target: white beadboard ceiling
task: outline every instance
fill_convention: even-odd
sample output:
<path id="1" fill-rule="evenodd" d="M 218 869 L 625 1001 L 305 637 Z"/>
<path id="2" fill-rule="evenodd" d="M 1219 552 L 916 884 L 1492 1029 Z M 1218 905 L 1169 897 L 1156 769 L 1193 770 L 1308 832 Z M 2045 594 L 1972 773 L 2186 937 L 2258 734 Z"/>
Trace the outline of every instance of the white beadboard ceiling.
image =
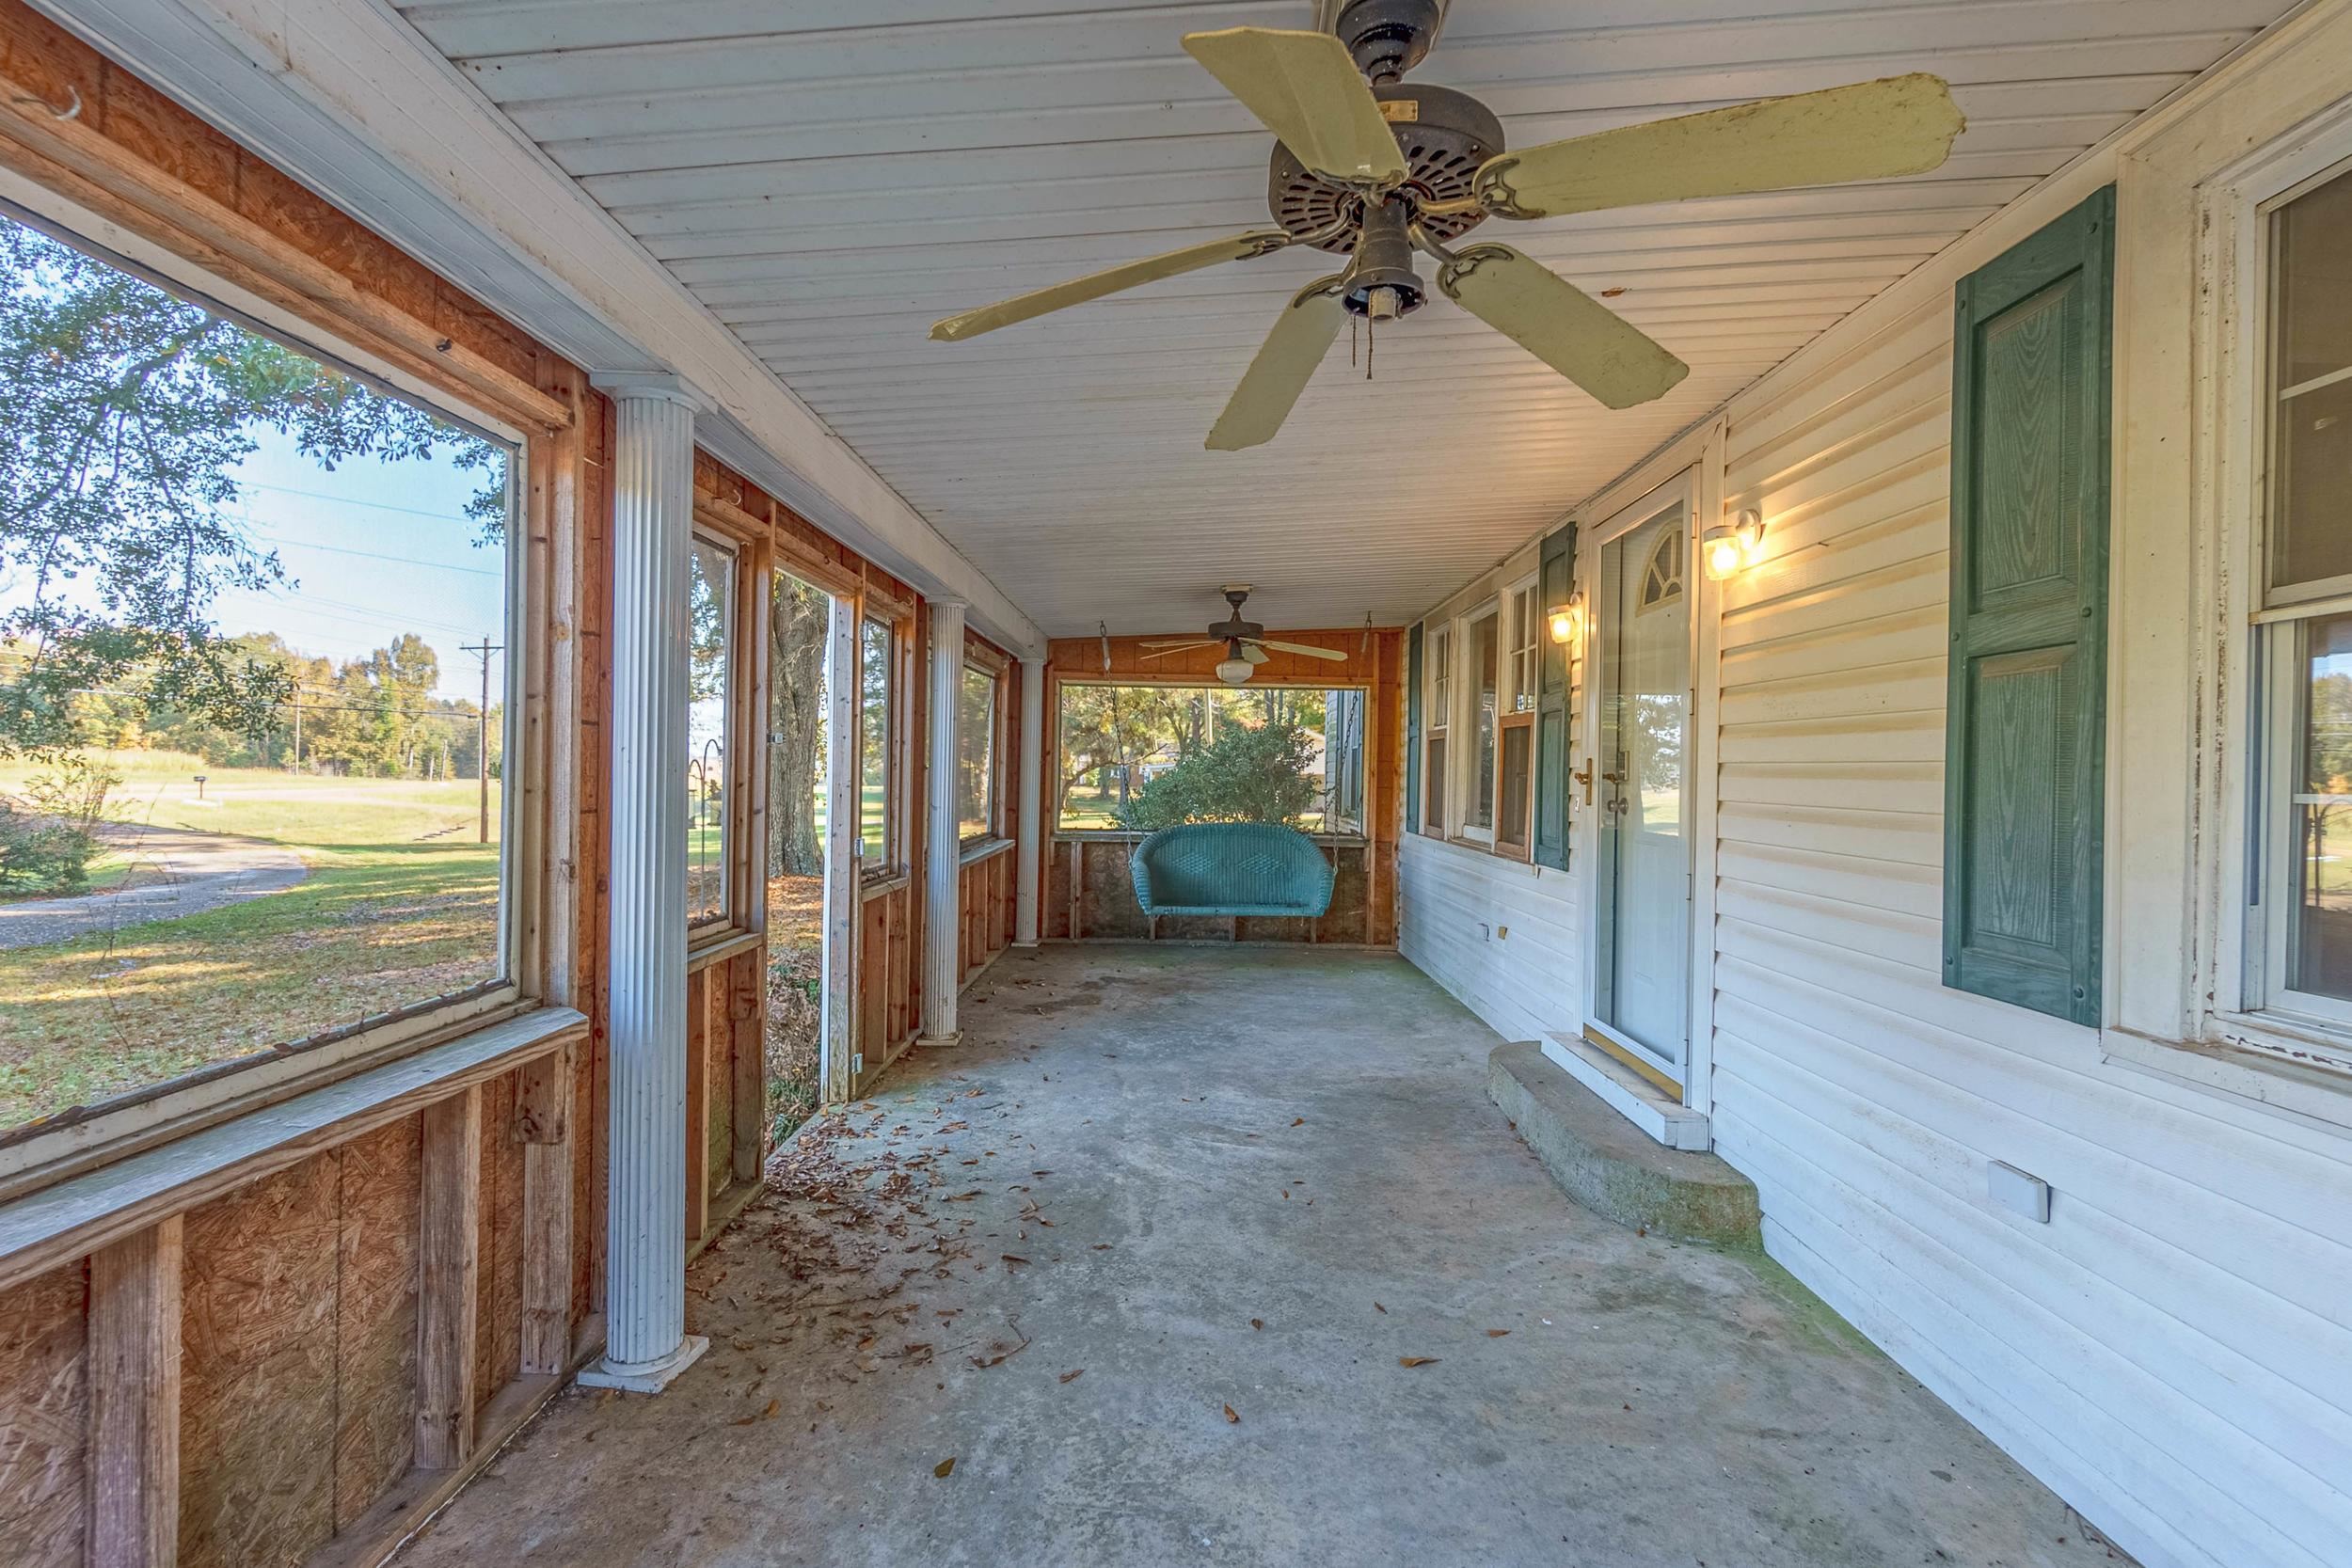
<path id="1" fill-rule="evenodd" d="M 1118 261 L 1269 223 L 1263 194 L 1271 139 L 1178 45 L 1184 32 L 1242 24 L 1310 26 L 1311 0 L 1172 4 L 1061 0 L 397 0 L 407 19 L 720 317 L 850 445 L 1048 632 L 1162 630 L 1214 618 L 1221 581 L 1257 584 L 1251 615 L 1281 626 L 1411 618 L 2027 187 L 2295 8 L 2284 0 L 1455 0 L 1436 52 L 1409 79 L 1470 90 L 1502 116 L 1513 147 L 1777 94 L 1923 69 L 1947 77 L 1970 124 L 1945 168 L 1918 179 L 1484 226 L 1611 303 L 1691 364 L 1691 377 L 1661 402 L 1613 414 L 1441 298 L 1380 334 L 1369 381 L 1338 347 L 1273 445 L 1244 453 L 1204 452 L 1200 442 L 1284 299 L 1333 260 L 1299 249 L 1168 281 L 958 345 L 927 340 L 935 317 Z"/>

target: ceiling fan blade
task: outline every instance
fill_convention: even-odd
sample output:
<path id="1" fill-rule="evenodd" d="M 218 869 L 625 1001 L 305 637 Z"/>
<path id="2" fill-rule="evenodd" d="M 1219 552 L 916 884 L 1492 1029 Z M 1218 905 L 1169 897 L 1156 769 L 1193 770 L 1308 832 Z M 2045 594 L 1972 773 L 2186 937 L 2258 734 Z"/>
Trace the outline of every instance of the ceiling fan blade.
<path id="1" fill-rule="evenodd" d="M 956 341 L 1132 288 L 1224 262 L 1263 256 L 1294 243 L 1290 235 L 1279 230 L 1257 230 L 1235 235 L 1129 262 L 937 321 L 929 334 L 934 341 Z"/>
<path id="2" fill-rule="evenodd" d="M 1398 144 L 1365 80 L 1339 38 L 1328 33 L 1243 26 L 1184 36 L 1184 47 L 1291 150 L 1310 170 L 1342 183 L 1387 186 L 1404 179 L 1408 169 Z"/>
<path id="3" fill-rule="evenodd" d="M 1438 287 L 1448 297 L 1534 355 L 1611 409 L 1622 409 L 1660 398 L 1689 374 L 1686 364 L 1595 299 L 1509 245 L 1484 244 L 1465 247 L 1438 270 Z"/>
<path id="4" fill-rule="evenodd" d="M 1279 641 L 1258 639 L 1253 641 L 1261 647 L 1279 652 L 1334 661 L 1345 661 L 1349 656 L 1340 651 Z"/>
<path id="5" fill-rule="evenodd" d="M 1491 211 L 1512 218 L 1532 218 L 1709 196 L 1761 192 L 1921 173 L 1941 166 L 1965 122 L 1942 78 L 1914 73 L 1649 122 L 1504 153 L 1484 164 L 1473 180 L 1476 198 Z"/>
<path id="6" fill-rule="evenodd" d="M 1253 666 L 1266 663 L 1269 659 L 1262 645 L 1254 640 L 1242 640 L 1240 654 L 1243 659 Z"/>
<path id="7" fill-rule="evenodd" d="M 1263 444 L 1278 433 L 1345 321 L 1345 309 L 1334 289 L 1342 275 L 1333 275 L 1307 286 L 1285 307 L 1207 437 L 1204 447 L 1213 451 L 1237 451 Z"/>
<path id="8" fill-rule="evenodd" d="M 1137 645 L 1141 648 L 1172 651 L 1214 645 L 1213 640 L 1194 639 L 1161 639 L 1140 641 Z"/>

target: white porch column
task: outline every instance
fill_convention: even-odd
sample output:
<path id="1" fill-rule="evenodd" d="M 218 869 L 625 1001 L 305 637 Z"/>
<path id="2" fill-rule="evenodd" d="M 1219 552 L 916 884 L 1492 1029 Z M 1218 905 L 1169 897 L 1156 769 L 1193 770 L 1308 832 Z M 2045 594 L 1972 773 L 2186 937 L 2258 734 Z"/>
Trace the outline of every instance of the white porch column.
<path id="1" fill-rule="evenodd" d="M 611 831 L 611 987 L 606 1355 L 579 1381 L 643 1392 L 658 1392 L 700 1355 L 708 1341 L 684 1336 L 686 1130 L 686 864 L 689 554 L 696 393 L 674 376 L 627 375 L 597 380 L 615 403 Z"/>
<path id="2" fill-rule="evenodd" d="M 964 602 L 953 598 L 930 601 L 930 709 L 927 804 L 926 913 L 924 939 L 923 1044 L 952 1045 L 960 1038 L 957 1017 L 961 923 L 960 850 L 956 793 L 960 734 L 959 705 L 964 638 Z"/>
<path id="3" fill-rule="evenodd" d="M 1043 659 L 1030 657 L 1021 660 L 1021 726 L 1018 770 L 1022 788 L 1018 804 L 1015 946 L 1031 947 L 1038 945 L 1040 926 L 1040 865 L 1041 801 L 1044 791 L 1042 746 L 1044 689 Z"/>

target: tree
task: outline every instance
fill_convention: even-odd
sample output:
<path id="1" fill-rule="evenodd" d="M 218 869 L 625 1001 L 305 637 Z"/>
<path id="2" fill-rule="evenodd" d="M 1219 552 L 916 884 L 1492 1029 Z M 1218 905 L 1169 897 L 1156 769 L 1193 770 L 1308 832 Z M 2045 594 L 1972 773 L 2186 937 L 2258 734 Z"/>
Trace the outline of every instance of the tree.
<path id="1" fill-rule="evenodd" d="M 135 677 L 147 701 L 245 736 L 262 733 L 294 687 L 287 665 L 241 651 L 209 618 L 215 595 L 229 588 L 264 589 L 287 580 L 276 554 L 255 549 L 228 513 L 241 496 L 231 470 L 258 447 L 250 432 L 274 428 L 327 468 L 355 457 L 447 460 L 484 478 L 467 511 L 490 538 L 503 529 L 506 459 L 500 448 L 36 231 L 0 216 L 0 248 L 12 280 L 0 289 L 0 401 L 11 427 L 0 449 L 0 578 L 24 589 L 25 599 L 0 612 L 0 643 L 22 651 L 0 688 L 0 755 L 57 753 L 86 741 L 82 693 L 117 690 Z"/>
<path id="2" fill-rule="evenodd" d="M 823 853 L 816 830 L 815 800 L 824 736 L 821 700 L 831 599 L 821 591 L 788 575 L 780 575 L 771 594 L 770 812 L 770 867 L 778 874 L 817 875 L 823 871 Z"/>
<path id="3" fill-rule="evenodd" d="M 1316 742 L 1311 733 L 1286 719 L 1252 726 L 1233 722 L 1220 726 L 1216 738 L 1151 781 L 1121 814 L 1128 828 L 1143 832 L 1185 822 L 1223 821 L 1263 822 L 1297 826 L 1318 799 L 1317 782 L 1306 773 L 1315 755 Z"/>
<path id="4" fill-rule="evenodd" d="M 1069 683 L 1061 687 L 1059 763 L 1055 819 L 1059 820 L 1073 787 L 1090 774 L 1106 768 L 1120 768 L 1123 783 L 1142 762 L 1164 745 L 1172 745 L 1186 721 L 1190 693 L 1169 689 Z"/>

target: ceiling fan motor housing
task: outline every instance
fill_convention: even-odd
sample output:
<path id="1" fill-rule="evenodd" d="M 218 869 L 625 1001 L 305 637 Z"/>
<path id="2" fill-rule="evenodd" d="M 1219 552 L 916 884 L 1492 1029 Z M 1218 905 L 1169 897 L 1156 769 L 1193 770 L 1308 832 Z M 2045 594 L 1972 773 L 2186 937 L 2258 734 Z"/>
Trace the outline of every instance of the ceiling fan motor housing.
<path id="1" fill-rule="evenodd" d="M 1506 149 L 1501 120 L 1479 101 L 1463 92 L 1436 86 L 1391 83 L 1372 88 L 1407 162 L 1408 173 L 1400 192 L 1416 205 L 1470 197 L 1474 174 L 1483 164 Z M 1327 182 L 1306 169 L 1285 145 L 1276 143 L 1269 171 L 1269 207 L 1277 223 L 1299 238 L 1327 233 L 1344 222 L 1345 230 L 1319 242 L 1319 248 L 1343 255 L 1354 251 L 1365 204 L 1360 194 Z M 1446 244 L 1471 229 L 1486 215 L 1483 209 L 1424 216 L 1422 226 L 1434 239 Z"/>
<path id="2" fill-rule="evenodd" d="M 1350 52 L 1359 69 L 1375 85 L 1395 82 L 1425 57 L 1434 40 L 1444 10 L 1440 0 L 1352 0 L 1341 9 L 1334 30 Z"/>

